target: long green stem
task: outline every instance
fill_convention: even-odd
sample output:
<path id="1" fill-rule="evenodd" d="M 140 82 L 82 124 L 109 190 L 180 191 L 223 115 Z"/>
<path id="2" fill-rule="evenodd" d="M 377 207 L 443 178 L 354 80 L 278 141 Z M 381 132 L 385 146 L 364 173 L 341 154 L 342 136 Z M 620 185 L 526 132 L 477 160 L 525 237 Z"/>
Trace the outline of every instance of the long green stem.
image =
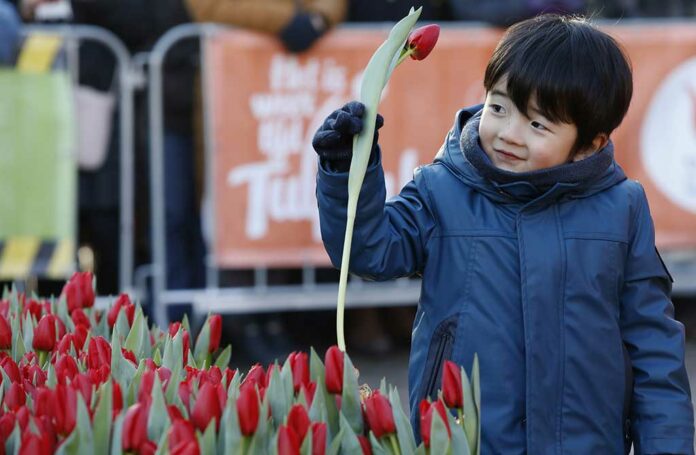
<path id="1" fill-rule="evenodd" d="M 393 433 L 389 435 L 389 438 L 393 452 L 396 455 L 401 455 L 400 449 L 394 433 Z"/>
<path id="2" fill-rule="evenodd" d="M 358 195 L 349 194 L 347 221 L 341 265 L 337 306 L 337 325 L 336 329 L 337 333 L 337 343 L 339 348 L 342 352 L 346 351 L 344 328 L 345 298 L 346 298 L 348 272 L 349 270 L 350 253 L 352 242 L 352 235 L 357 205 L 354 200 Z"/>

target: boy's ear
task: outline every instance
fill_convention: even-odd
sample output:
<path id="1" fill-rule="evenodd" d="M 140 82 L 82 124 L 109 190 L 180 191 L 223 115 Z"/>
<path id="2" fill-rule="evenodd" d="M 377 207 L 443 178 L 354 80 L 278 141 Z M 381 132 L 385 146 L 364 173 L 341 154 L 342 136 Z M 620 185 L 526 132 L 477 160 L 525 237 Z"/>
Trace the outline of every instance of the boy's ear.
<path id="1" fill-rule="evenodd" d="M 573 156 L 573 161 L 579 161 L 588 157 L 605 147 L 607 145 L 609 138 L 606 133 L 599 133 L 593 140 L 590 146 L 580 151 Z"/>

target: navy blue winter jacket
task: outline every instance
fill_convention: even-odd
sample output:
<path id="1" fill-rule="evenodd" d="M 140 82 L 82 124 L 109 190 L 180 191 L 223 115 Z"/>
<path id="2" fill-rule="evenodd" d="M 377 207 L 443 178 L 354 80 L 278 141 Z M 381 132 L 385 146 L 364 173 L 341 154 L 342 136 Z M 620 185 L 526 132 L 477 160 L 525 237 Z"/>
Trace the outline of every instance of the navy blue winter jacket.
<path id="1" fill-rule="evenodd" d="M 639 183 L 627 179 L 614 159 L 611 143 L 597 154 L 596 160 L 608 159 L 601 171 L 588 174 L 586 160 L 562 166 L 570 180 L 539 187 L 522 178 L 492 181 L 466 157 L 484 157 L 478 141 L 478 107 L 457 112 L 454 124 L 434 162 L 416 170 L 413 180 L 385 204 L 384 174 L 379 160 L 368 167 L 359 201 L 351 253 L 350 272 L 378 281 L 417 274 L 422 276 L 421 294 L 413 329 L 409 369 L 410 407 L 415 428 L 418 401 L 440 388 L 442 364 L 448 358 L 470 370 L 475 352 L 480 358 L 483 454 L 619 454 L 628 449 L 632 437 L 636 454 L 693 454 L 693 415 L 688 378 L 684 367 L 684 327 L 673 318 L 670 277 L 654 247 L 654 230 L 645 194 Z M 323 241 L 335 267 L 340 265 L 346 218 L 348 173 L 333 172 L 320 164 L 317 179 L 317 193 Z"/>

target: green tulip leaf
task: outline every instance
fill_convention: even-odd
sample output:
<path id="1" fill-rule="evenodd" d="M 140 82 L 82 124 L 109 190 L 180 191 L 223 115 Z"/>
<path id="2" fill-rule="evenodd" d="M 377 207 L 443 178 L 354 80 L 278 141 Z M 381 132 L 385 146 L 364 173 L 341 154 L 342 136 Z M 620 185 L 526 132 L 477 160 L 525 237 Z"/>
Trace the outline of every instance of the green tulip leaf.
<path id="1" fill-rule="evenodd" d="M 277 362 L 272 370 L 268 388 L 266 391 L 266 396 L 270 404 L 272 416 L 276 425 L 278 425 L 283 422 L 290 409 L 292 397 L 289 400 L 279 370 Z"/>
<path id="2" fill-rule="evenodd" d="M 371 430 L 368 437 L 372 451 L 373 455 L 399 455 L 399 452 L 395 452 L 392 448 L 390 444 L 389 439 L 386 437 L 381 438 L 383 441 L 378 440 Z"/>
<path id="3" fill-rule="evenodd" d="M 430 443 L 430 454 L 444 454 L 448 453 L 450 446 L 450 441 L 448 432 L 445 423 L 437 411 L 433 410 L 432 417 Z"/>
<path id="4" fill-rule="evenodd" d="M 121 308 L 117 316 L 116 322 L 114 326 L 114 331 L 118 330 L 119 336 L 125 336 L 130 332 L 131 328 L 125 311 Z M 123 343 L 123 339 L 119 340 Z"/>
<path id="5" fill-rule="evenodd" d="M 342 393 L 341 412 L 350 424 L 354 433 L 358 434 L 362 434 L 363 430 L 363 419 L 356 371 L 347 352 L 344 356 L 343 389 Z"/>
<path id="6" fill-rule="evenodd" d="M 396 388 L 391 388 L 388 396 L 393 412 L 394 419 L 397 432 L 397 438 L 402 455 L 412 455 L 416 449 L 415 441 L 413 431 L 408 418 L 404 412 L 401 405 L 401 401 Z"/>
<path id="7" fill-rule="evenodd" d="M 341 452 L 348 454 L 359 454 L 363 452 L 355 431 L 352 428 L 351 423 L 346 418 L 342 411 L 339 416 L 342 435 L 341 442 Z"/>
<path id="8" fill-rule="evenodd" d="M 322 382 L 325 381 L 325 368 L 323 363 L 321 359 L 316 352 L 312 346 L 310 349 L 310 357 L 309 361 L 310 365 L 310 380 L 319 383 L 318 379 L 321 378 Z"/>
<path id="9" fill-rule="evenodd" d="M 153 441 L 158 441 L 162 435 L 164 429 L 170 425 L 170 421 L 166 406 L 165 398 L 162 389 L 162 384 L 159 377 L 159 374 L 155 373 L 154 378 L 151 395 L 152 399 L 147 425 L 147 431 L 149 439 Z"/>
<path id="10" fill-rule="evenodd" d="M 341 428 L 333 439 L 331 443 L 327 448 L 326 455 L 338 455 L 340 450 L 344 432 Z"/>
<path id="11" fill-rule="evenodd" d="M 23 324 L 23 334 L 24 348 L 26 352 L 33 351 L 33 319 L 30 312 L 27 312 Z"/>
<path id="12" fill-rule="evenodd" d="M 449 412 L 447 412 L 448 423 L 451 431 L 451 455 L 471 455 L 470 446 L 467 440 L 467 437 L 463 428 L 460 424 L 458 424 L 453 415 Z"/>
<path id="13" fill-rule="evenodd" d="M 217 358 L 214 365 L 224 371 L 228 366 L 230 361 L 232 349 L 231 345 L 227 345 Z"/>
<path id="14" fill-rule="evenodd" d="M 200 453 L 205 454 L 214 454 L 216 451 L 216 419 L 211 419 L 204 433 L 199 436 L 199 441 Z"/>
<path id="15" fill-rule="evenodd" d="M 125 413 L 121 412 L 116 419 L 114 423 L 113 432 L 112 442 L 111 447 L 111 455 L 122 455 L 122 440 L 123 422 L 125 417 Z"/>
<path id="16" fill-rule="evenodd" d="M 481 433 L 480 423 L 481 407 L 480 376 L 478 354 L 474 354 L 474 358 L 472 368 L 472 386 L 474 398 L 474 402 L 476 406 L 477 424 L 476 448 L 474 451 L 476 455 L 480 455 L 481 443 L 480 445 Z"/>
<path id="17" fill-rule="evenodd" d="M 169 453 L 168 446 L 168 436 L 169 426 L 167 426 L 162 433 L 162 434 L 157 445 L 157 449 L 154 455 L 166 455 Z"/>
<path id="18" fill-rule="evenodd" d="M 477 448 L 478 426 L 478 415 L 474 401 L 473 394 L 473 389 L 463 366 L 460 371 L 461 375 L 464 419 L 463 426 L 466 436 L 469 448 L 475 453 Z"/>
<path id="19" fill-rule="evenodd" d="M 233 454 L 239 453 L 242 441 L 242 436 L 239 424 L 236 406 L 236 396 L 229 397 L 222 416 L 218 446 L 218 453 Z"/>
<path id="20" fill-rule="evenodd" d="M 21 443 L 21 433 L 18 421 L 16 422 L 13 430 L 5 442 L 5 454 L 17 454 L 19 451 Z"/>
<path id="21" fill-rule="evenodd" d="M 129 331 L 125 341 L 124 346 L 127 350 L 133 351 L 138 359 L 143 358 L 142 354 L 140 350 L 142 344 L 144 317 L 141 309 L 136 308 L 133 324 Z"/>
<path id="22" fill-rule="evenodd" d="M 91 455 L 95 453 L 93 434 L 89 414 L 81 393 L 77 393 L 77 415 L 75 428 L 71 434 L 59 448 L 55 454 L 68 455 Z"/>
<path id="23" fill-rule="evenodd" d="M 328 423 L 329 418 L 326 399 L 326 394 L 322 390 L 325 388 L 321 377 L 317 377 L 317 385 L 313 400 L 308 412 L 311 422 L 324 422 Z"/>
<path id="24" fill-rule="evenodd" d="M 204 362 L 208 355 L 209 348 L 210 344 L 210 317 L 209 315 L 202 327 L 195 344 L 194 351 L 194 355 L 196 363 L 200 365 Z"/>
<path id="25" fill-rule="evenodd" d="M 93 420 L 94 432 L 94 445 L 95 453 L 103 454 L 108 453 L 112 420 L 112 393 L 113 386 L 111 380 L 107 380 L 99 389 L 99 397 Z"/>

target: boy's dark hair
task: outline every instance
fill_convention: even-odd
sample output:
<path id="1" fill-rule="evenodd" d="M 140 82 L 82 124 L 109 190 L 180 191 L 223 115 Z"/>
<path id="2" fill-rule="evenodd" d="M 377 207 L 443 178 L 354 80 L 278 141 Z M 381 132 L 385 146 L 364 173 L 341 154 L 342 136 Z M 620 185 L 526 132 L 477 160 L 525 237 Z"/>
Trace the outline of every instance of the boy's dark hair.
<path id="1" fill-rule="evenodd" d="M 576 124 L 578 135 L 572 154 L 590 145 L 597 134 L 604 133 L 608 135 L 621 123 L 629 106 L 633 89 L 631 68 L 627 57 L 614 39 L 593 26 L 583 18 L 547 14 L 520 22 L 510 27 L 498 44 L 486 68 L 484 80 L 485 89 L 489 92 L 499 80 L 507 76 L 507 93 L 520 111 L 526 114 L 531 96 L 535 96 L 539 109 L 550 121 Z"/>

